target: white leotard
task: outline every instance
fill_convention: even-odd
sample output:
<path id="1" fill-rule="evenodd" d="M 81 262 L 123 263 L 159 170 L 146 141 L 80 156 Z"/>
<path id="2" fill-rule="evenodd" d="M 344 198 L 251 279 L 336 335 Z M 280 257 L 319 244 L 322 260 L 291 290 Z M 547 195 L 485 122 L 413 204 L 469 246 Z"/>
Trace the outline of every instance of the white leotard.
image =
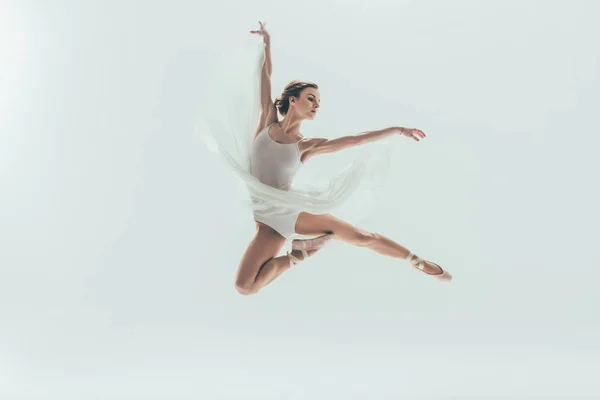
<path id="1" fill-rule="evenodd" d="M 269 133 L 269 130 L 273 123 L 262 130 L 252 143 L 250 159 L 250 172 L 262 182 L 270 186 L 285 190 L 289 190 L 293 179 L 297 171 L 301 164 L 300 157 L 300 152 L 298 146 L 299 141 L 294 143 L 285 144 L 279 143 L 272 139 Z"/>
<path id="2" fill-rule="evenodd" d="M 250 158 L 250 173 L 263 183 L 282 190 L 289 190 L 295 175 L 301 164 L 298 142 L 287 144 L 278 143 L 268 134 L 272 123 L 260 132 L 251 145 Z M 271 227 L 283 236 L 287 238 L 295 234 L 295 224 L 300 211 L 276 205 L 269 205 L 266 210 L 254 211 L 254 219 Z"/>

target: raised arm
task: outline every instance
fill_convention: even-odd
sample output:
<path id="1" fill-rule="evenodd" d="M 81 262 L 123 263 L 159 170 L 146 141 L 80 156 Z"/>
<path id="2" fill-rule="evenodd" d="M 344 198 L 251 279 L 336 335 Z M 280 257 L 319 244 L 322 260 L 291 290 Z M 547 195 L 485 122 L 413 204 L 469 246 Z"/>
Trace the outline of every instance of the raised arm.
<path id="1" fill-rule="evenodd" d="M 261 114 L 259 124 L 254 136 L 258 135 L 265 127 L 277 121 L 277 110 L 271 97 L 271 84 L 272 64 L 271 57 L 270 36 L 268 32 L 265 28 L 265 23 L 259 22 L 260 26 L 260 30 L 256 31 L 250 31 L 250 33 L 257 34 L 263 37 L 265 48 L 265 58 L 261 74 Z"/>
<path id="2" fill-rule="evenodd" d="M 263 113 L 270 110 L 273 106 L 273 102 L 271 96 L 271 84 L 272 66 L 270 42 L 270 36 L 265 27 L 265 23 L 259 22 L 260 26 L 260 30 L 256 31 L 249 31 L 252 33 L 262 36 L 265 44 L 265 59 L 261 74 L 261 104 Z"/>

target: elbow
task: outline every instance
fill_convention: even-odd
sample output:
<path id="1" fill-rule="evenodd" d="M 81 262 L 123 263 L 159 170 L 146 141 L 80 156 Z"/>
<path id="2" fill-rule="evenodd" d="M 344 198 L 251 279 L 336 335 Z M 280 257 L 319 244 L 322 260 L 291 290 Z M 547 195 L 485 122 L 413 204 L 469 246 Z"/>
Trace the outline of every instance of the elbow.
<path id="1" fill-rule="evenodd" d="M 271 78 L 271 73 L 272 69 L 267 65 L 264 65 L 262 71 L 262 78 L 270 80 Z"/>
<path id="2" fill-rule="evenodd" d="M 275 108 L 275 106 L 272 100 L 270 99 L 269 99 L 262 102 L 261 107 L 261 112 L 265 115 L 267 115 L 272 112 Z"/>

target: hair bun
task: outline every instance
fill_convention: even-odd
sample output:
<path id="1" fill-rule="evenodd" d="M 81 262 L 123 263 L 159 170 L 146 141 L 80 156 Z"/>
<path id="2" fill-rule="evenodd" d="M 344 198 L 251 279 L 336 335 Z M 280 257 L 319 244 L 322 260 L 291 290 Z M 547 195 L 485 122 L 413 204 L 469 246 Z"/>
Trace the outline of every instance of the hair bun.
<path id="1" fill-rule="evenodd" d="M 295 97 L 299 97 L 302 90 L 309 87 L 313 88 L 318 89 L 318 87 L 315 83 L 304 81 L 297 80 L 293 80 L 285 87 L 283 92 L 280 96 L 276 98 L 274 104 L 281 114 L 284 116 L 286 115 L 289 109 L 291 96 Z"/>

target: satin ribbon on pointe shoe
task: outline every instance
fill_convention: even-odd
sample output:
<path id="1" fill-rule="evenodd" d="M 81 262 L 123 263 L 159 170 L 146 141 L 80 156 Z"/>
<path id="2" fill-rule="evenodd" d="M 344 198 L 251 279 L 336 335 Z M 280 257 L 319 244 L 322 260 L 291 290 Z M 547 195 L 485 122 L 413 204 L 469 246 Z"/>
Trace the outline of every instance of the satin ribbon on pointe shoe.
<path id="1" fill-rule="evenodd" d="M 424 266 L 425 260 L 415 255 L 411 251 L 406 258 L 413 266 L 427 274 L 433 276 L 437 279 L 441 281 L 452 281 L 452 275 L 446 271 L 441 267 L 437 264 L 432 262 L 431 263 L 437 266 L 442 272 L 438 274 L 430 274 L 424 271 Z"/>
<path id="2" fill-rule="evenodd" d="M 286 253 L 290 261 L 290 267 L 293 266 L 294 266 L 300 262 L 305 260 L 308 258 L 308 254 L 305 250 L 301 250 L 303 255 L 303 259 L 301 260 L 296 257 L 290 252 L 289 251 Z"/>
<path id="3" fill-rule="evenodd" d="M 294 239 L 292 242 L 292 250 L 316 250 L 321 248 L 325 246 L 333 237 L 333 233 L 328 233 L 318 237 L 307 239 Z"/>

